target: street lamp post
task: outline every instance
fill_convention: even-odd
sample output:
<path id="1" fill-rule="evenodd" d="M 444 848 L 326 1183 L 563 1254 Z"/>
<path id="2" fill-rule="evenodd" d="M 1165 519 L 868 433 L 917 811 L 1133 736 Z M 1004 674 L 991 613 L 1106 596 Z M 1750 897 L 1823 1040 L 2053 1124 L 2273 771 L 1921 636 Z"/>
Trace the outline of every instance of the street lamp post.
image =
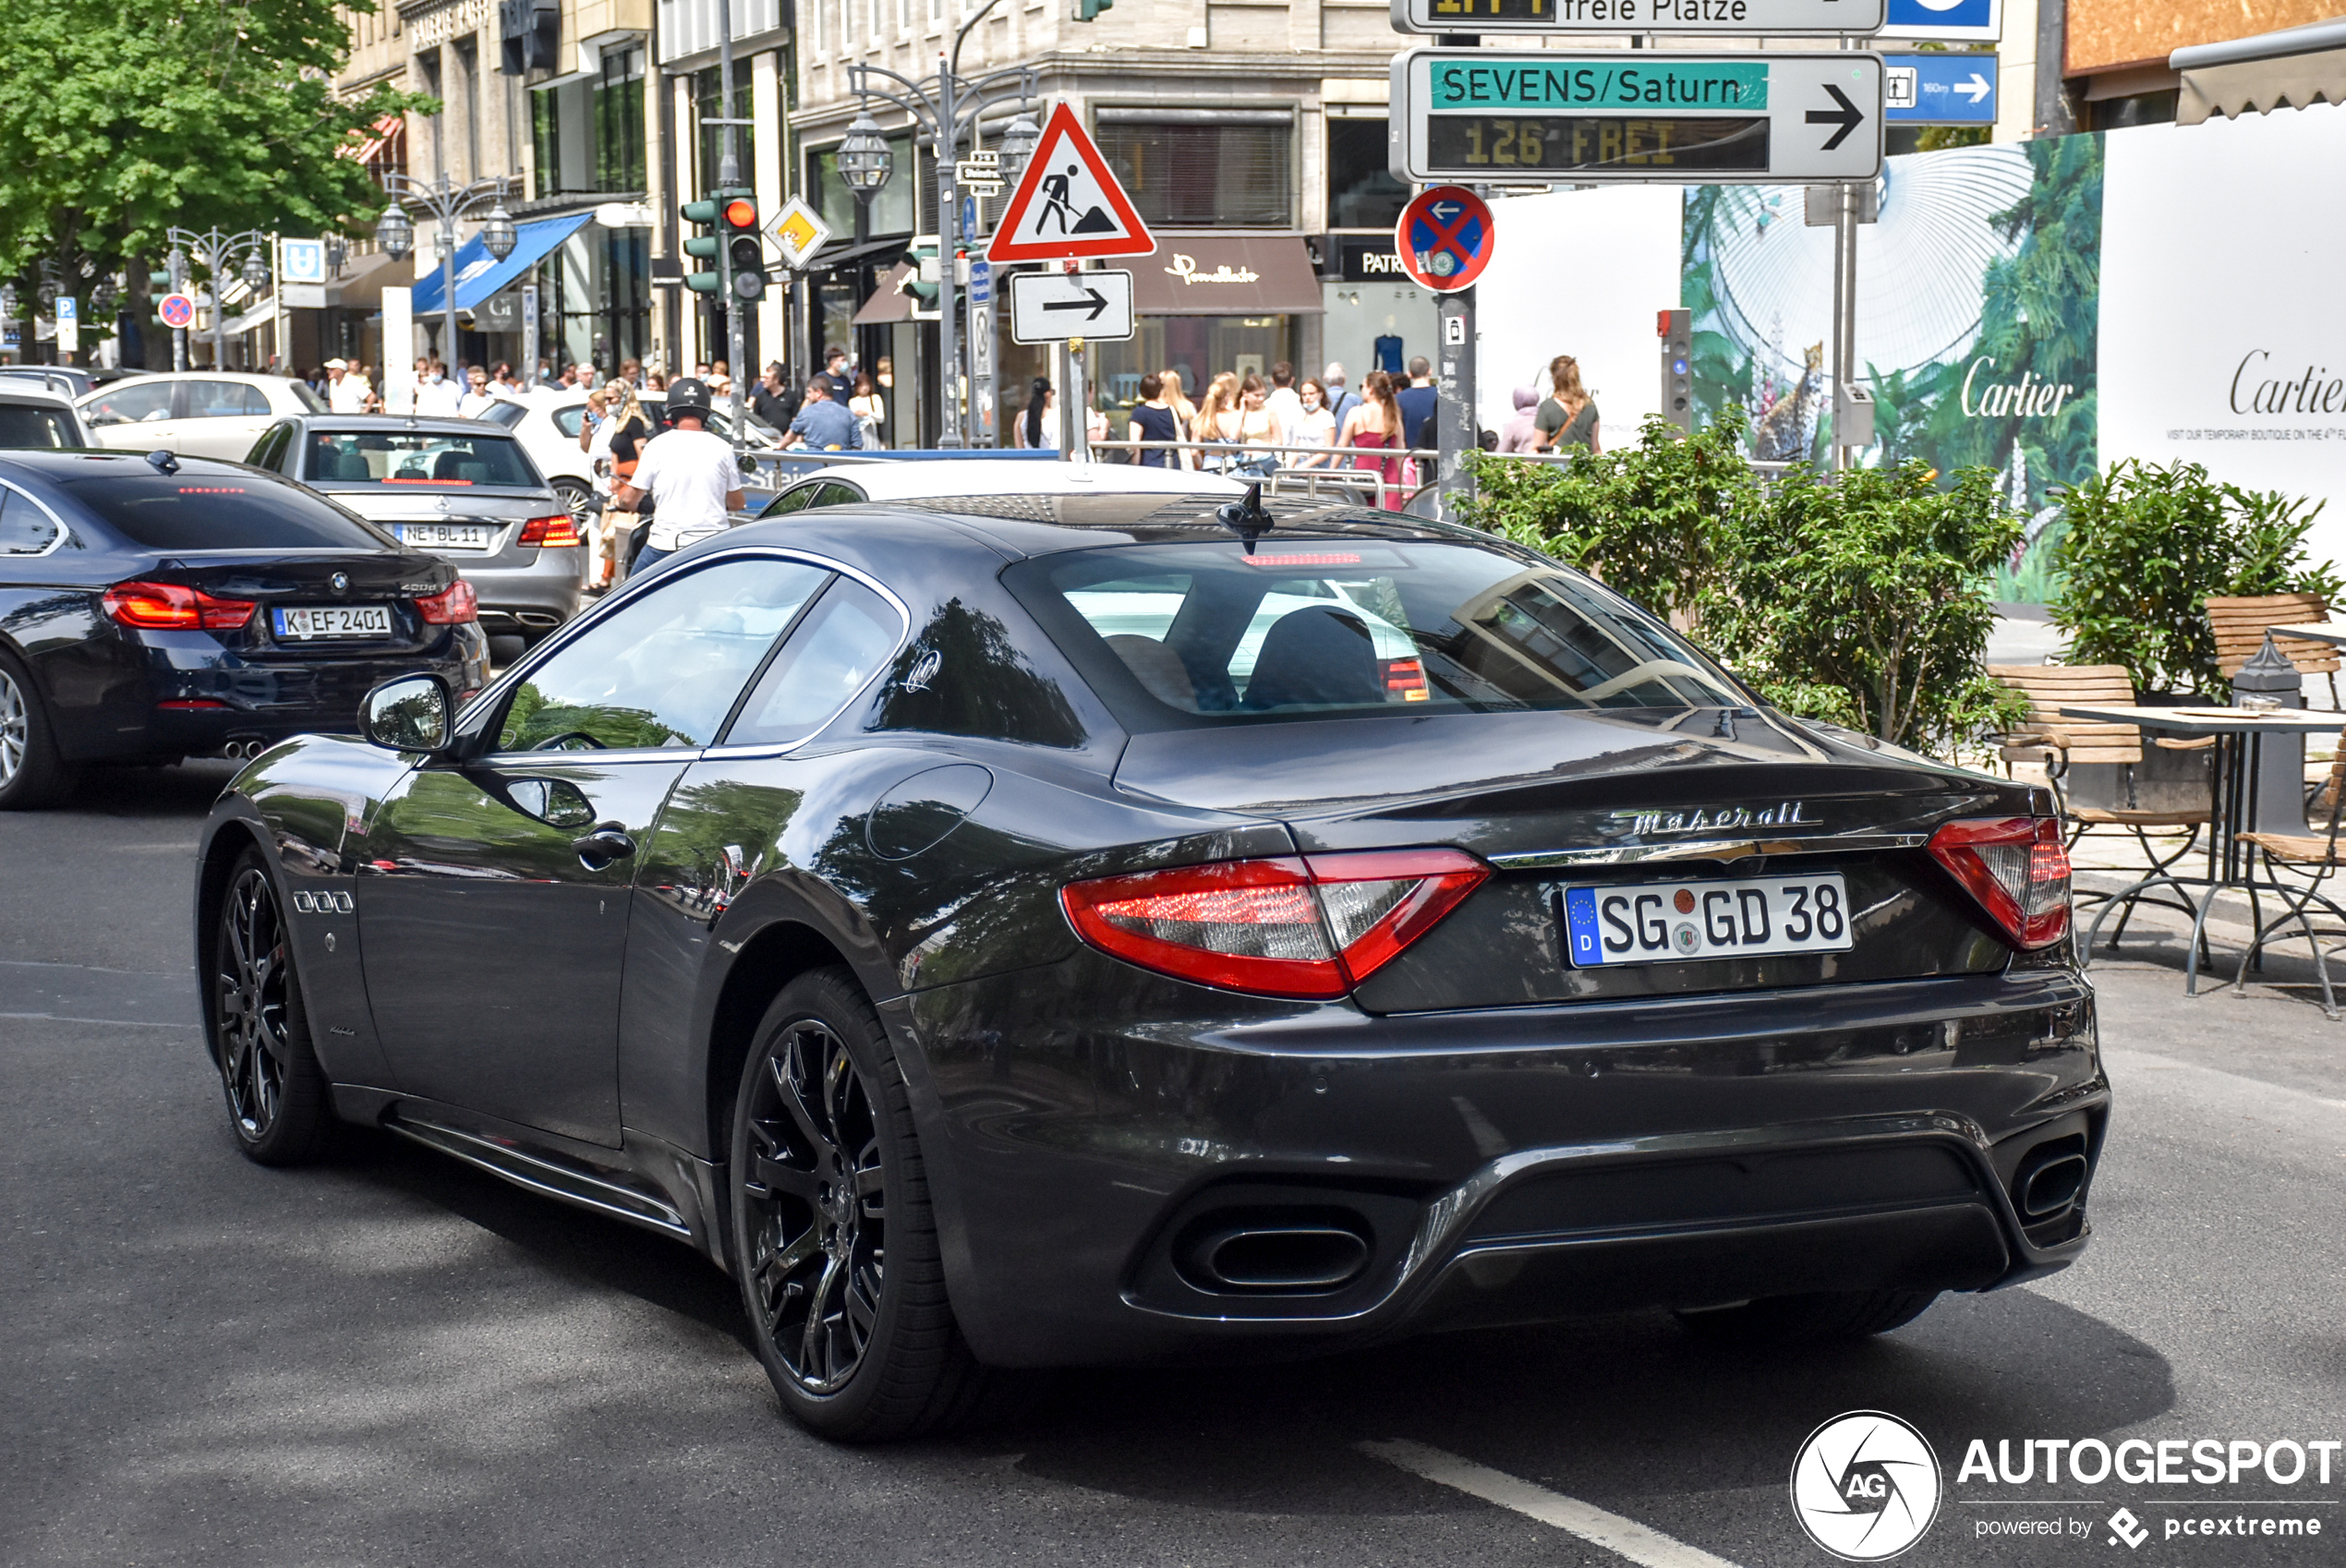
<path id="1" fill-rule="evenodd" d="M 171 265 L 175 282 L 184 276 L 188 257 L 205 269 L 211 279 L 215 371 L 226 371 L 224 283 L 236 251 L 245 252 L 241 273 L 249 286 L 257 289 L 269 274 L 263 249 L 270 244 L 270 235 L 255 229 L 226 235 L 217 227 L 202 233 L 174 226 L 165 236 L 174 247 Z"/>
<path id="2" fill-rule="evenodd" d="M 457 247 L 455 223 L 485 201 L 492 204 L 482 228 L 481 239 L 493 259 L 502 261 L 517 244 L 517 230 L 502 203 L 513 183 L 503 176 L 478 180 L 462 187 L 454 185 L 443 171 L 428 183 L 396 171 L 384 175 L 384 187 L 392 200 L 377 223 L 376 237 L 382 249 L 398 262 L 413 250 L 416 230 L 402 203 L 411 201 L 438 221 L 433 244 L 442 270 L 444 326 L 441 343 L 443 356 L 453 364 L 456 341 L 453 255 Z"/>
<path id="3" fill-rule="evenodd" d="M 1008 67 L 971 78 L 958 72 L 959 54 L 969 33 L 1001 0 L 987 0 L 959 28 L 950 56 L 940 54 L 936 77 L 919 83 L 884 67 L 860 64 L 850 66 L 850 85 L 862 101 L 863 110 L 839 152 L 841 179 L 866 199 L 887 183 L 892 163 L 881 129 L 869 113 L 869 100 L 878 97 L 907 113 L 916 131 L 925 131 L 937 156 L 940 447 L 958 448 L 967 444 L 963 430 L 964 413 L 959 392 L 961 353 L 957 309 L 957 254 L 962 236 L 960 232 L 956 159 L 964 134 L 974 147 L 982 111 L 1015 97 L 1022 108 L 1034 98 L 1035 72 L 1032 66 Z M 1012 133 L 1003 138 L 1002 178 L 1015 185 L 1023 158 Z M 901 92 L 873 85 L 875 77 L 896 83 Z M 856 173 L 850 174 L 851 150 L 856 159 Z"/>

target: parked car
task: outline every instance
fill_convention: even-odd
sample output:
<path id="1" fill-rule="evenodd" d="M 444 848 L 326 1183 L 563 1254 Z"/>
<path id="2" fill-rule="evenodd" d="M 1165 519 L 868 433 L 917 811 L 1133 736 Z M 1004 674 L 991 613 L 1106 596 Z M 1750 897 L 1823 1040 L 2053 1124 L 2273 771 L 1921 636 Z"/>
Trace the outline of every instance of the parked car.
<path id="1" fill-rule="evenodd" d="M 249 463 L 297 481 L 364 516 L 408 546 L 443 557 L 458 568 L 478 597 L 479 619 L 490 634 L 542 635 L 576 614 L 583 598 L 586 552 L 576 522 L 513 435 L 486 420 L 308 413 L 272 424 L 249 451 Z"/>
<path id="2" fill-rule="evenodd" d="M 76 404 L 96 445 L 140 452 L 156 450 L 229 460 L 241 460 L 275 419 L 328 411 L 328 404 L 305 383 L 281 377 L 200 371 L 143 375 L 110 384 L 80 397 Z"/>
<path id="3" fill-rule="evenodd" d="M 589 458 L 577 443 L 586 407 L 585 393 L 566 392 L 559 395 L 537 394 L 516 400 L 500 400 L 482 416 L 513 431 L 576 519 L 587 517 L 594 486 Z M 745 449 L 756 452 L 774 451 L 780 444 L 763 427 L 754 422 L 748 426 Z M 639 398 L 656 430 L 664 427 L 665 393 L 651 391 Z M 704 428 L 730 440 L 732 427 L 722 409 L 710 415 Z"/>
<path id="4" fill-rule="evenodd" d="M 0 448 L 58 449 L 84 448 L 92 445 L 70 401 L 62 395 L 37 388 L 24 379 L 11 378 L 0 381 Z"/>
<path id="5" fill-rule="evenodd" d="M 81 764 L 111 760 L 162 762 L 194 754 L 248 755 L 294 733 L 353 731 L 362 694 L 391 676 L 425 670 L 457 692 L 485 685 L 490 666 L 470 589 L 453 569 L 292 482 L 235 464 L 175 456 L 0 451 L 0 810 L 49 804 L 67 794 Z"/>
<path id="6" fill-rule="evenodd" d="M 788 1412 L 840 1440 L 917 1432 L 979 1404 L 998 1369 L 1328 1352 L 1426 1329 L 1666 1307 L 1697 1333 L 1786 1344 L 1893 1330 L 1937 1298 L 2042 1277 L 2079 1257 L 2111 1095 L 2069 927 L 2069 869 L 2050 794 L 1778 713 L 1666 624 L 1581 573 L 1493 537 L 1356 507 L 1235 507 L 1215 496 L 1111 493 L 842 504 L 715 535 L 635 578 L 466 702 L 432 676 L 392 681 L 368 698 L 368 742 L 314 738 L 260 759 L 224 792 L 201 836 L 195 910 L 208 1038 L 236 1140 L 262 1164 L 319 1153 L 336 1116 L 381 1127 L 541 1193 L 699 1248 L 737 1280 L 751 1341 Z"/>
<path id="7" fill-rule="evenodd" d="M 101 374 L 80 367 L 42 365 L 0 365 L 0 387 L 25 383 L 71 400 L 87 393 L 99 384 Z"/>
<path id="8" fill-rule="evenodd" d="M 1185 470 L 981 456 L 915 461 L 875 460 L 828 464 L 789 483 L 756 514 L 761 520 L 826 507 L 863 502 L 970 497 L 1143 494 L 1241 496 L 1247 487 L 1227 476 Z"/>

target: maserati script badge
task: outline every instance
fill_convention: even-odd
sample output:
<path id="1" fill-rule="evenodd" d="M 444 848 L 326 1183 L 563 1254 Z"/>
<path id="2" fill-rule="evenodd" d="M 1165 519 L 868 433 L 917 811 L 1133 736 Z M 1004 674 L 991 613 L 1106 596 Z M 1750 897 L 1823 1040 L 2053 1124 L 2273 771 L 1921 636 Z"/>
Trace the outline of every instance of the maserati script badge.
<path id="1" fill-rule="evenodd" d="M 1802 801 L 1788 801 L 1757 811 L 1746 806 L 1719 806 L 1685 812 L 1660 812 L 1614 811 L 1613 817 L 1632 834 L 1640 837 L 1658 834 L 1818 825 L 1816 821 L 1804 815 Z"/>

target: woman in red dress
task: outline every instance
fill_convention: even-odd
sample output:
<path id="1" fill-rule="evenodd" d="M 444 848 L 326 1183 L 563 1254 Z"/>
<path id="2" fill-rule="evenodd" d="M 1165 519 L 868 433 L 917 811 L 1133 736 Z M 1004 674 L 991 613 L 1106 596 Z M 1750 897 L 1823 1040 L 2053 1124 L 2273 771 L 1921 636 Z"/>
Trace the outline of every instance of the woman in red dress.
<path id="1" fill-rule="evenodd" d="M 1387 510 L 1400 511 L 1406 499 L 1401 486 L 1403 461 L 1398 455 L 1385 457 L 1377 454 L 1382 451 L 1399 452 L 1405 445 L 1401 436 L 1403 418 L 1395 398 L 1391 378 L 1386 372 L 1376 370 L 1369 373 L 1362 387 L 1362 402 L 1348 414 L 1336 444 L 1359 450 L 1350 462 L 1355 470 L 1380 473 L 1385 482 L 1381 504 Z"/>

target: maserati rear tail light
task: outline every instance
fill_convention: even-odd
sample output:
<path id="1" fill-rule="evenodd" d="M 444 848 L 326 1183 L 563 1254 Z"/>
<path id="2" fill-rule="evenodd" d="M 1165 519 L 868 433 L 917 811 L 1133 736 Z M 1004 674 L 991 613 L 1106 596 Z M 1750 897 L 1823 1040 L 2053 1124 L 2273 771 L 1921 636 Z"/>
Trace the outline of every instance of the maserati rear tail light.
<path id="1" fill-rule="evenodd" d="M 448 624 L 476 621 L 478 618 L 476 594 L 468 581 L 459 578 L 441 593 L 414 600 L 423 621 L 431 624 Z"/>
<path id="2" fill-rule="evenodd" d="M 1079 936 L 1096 948 L 1145 968 L 1199 983 L 1265 995 L 1326 1000 L 1343 995 L 1433 927 L 1489 875 L 1488 867 L 1461 850 L 1438 849 L 1360 852 L 1217 862 L 1080 882 L 1061 889 L 1061 904 Z"/>
<path id="3" fill-rule="evenodd" d="M 108 616 L 122 626 L 141 629 L 186 629 L 225 630 L 242 627 L 250 621 L 257 607 L 255 601 L 221 597 L 184 585 L 159 582 L 131 581 L 115 585 L 104 591 L 101 601 Z"/>
<path id="4" fill-rule="evenodd" d="M 1385 664 L 1386 690 L 1405 702 L 1430 700 L 1430 692 L 1421 658 L 1410 657 L 1389 660 Z"/>
<path id="5" fill-rule="evenodd" d="M 516 541 L 518 545 L 547 548 L 575 547 L 583 543 L 573 518 L 567 513 L 532 518 L 526 522 Z"/>
<path id="6" fill-rule="evenodd" d="M 2057 942 L 2070 928 L 2071 867 L 2057 819 L 2049 817 L 2011 817 L 1953 822 L 1939 827 L 1929 843 L 1929 853 L 1969 891 L 2009 941 L 2021 948 L 2040 948 Z"/>

